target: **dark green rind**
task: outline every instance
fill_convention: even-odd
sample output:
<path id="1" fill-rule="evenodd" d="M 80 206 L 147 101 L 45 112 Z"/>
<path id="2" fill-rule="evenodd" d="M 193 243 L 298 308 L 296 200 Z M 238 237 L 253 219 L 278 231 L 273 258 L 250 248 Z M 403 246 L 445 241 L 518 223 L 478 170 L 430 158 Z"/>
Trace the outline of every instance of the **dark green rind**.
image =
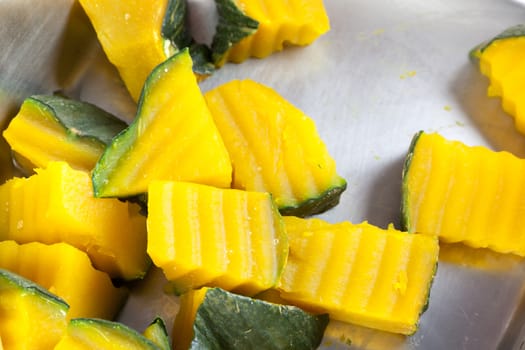
<path id="1" fill-rule="evenodd" d="M 197 74 L 203 76 L 207 76 L 211 75 L 215 72 L 216 68 L 212 60 L 212 56 L 211 49 L 203 44 L 199 44 L 194 42 L 189 46 L 190 56 L 192 57 L 193 65 L 193 71 Z"/>
<path id="2" fill-rule="evenodd" d="M 193 63 L 193 71 L 197 74 L 203 76 L 208 76 L 214 73 L 215 67 L 211 60 L 211 50 L 206 45 L 196 43 L 191 36 L 187 26 L 188 18 L 188 8 L 186 0 L 169 0 L 163 22 L 161 33 L 163 37 L 169 40 L 173 46 L 175 53 L 185 48 L 189 48 Z"/>
<path id="3" fill-rule="evenodd" d="M 218 13 L 218 23 L 216 28 L 216 32 L 213 38 L 211 46 L 212 54 L 212 61 L 218 66 L 223 64 L 226 56 L 231 47 L 243 39 L 253 34 L 257 31 L 259 24 L 257 21 L 245 15 L 243 11 L 237 6 L 233 0 L 215 0 Z"/>
<path id="4" fill-rule="evenodd" d="M 430 304 L 430 296 L 433 284 L 438 270 L 439 264 L 439 260 L 436 260 L 436 261 L 433 273 L 432 278 L 430 282 L 428 287 L 428 291 L 427 295 L 426 302 L 422 308 L 421 313 L 420 311 L 420 316 L 425 312 L 426 312 Z"/>
<path id="5" fill-rule="evenodd" d="M 92 104 L 85 102 L 73 100 L 56 95 L 34 95 L 28 98 L 29 101 L 37 104 L 47 111 L 64 129 L 69 137 L 73 139 L 78 138 L 86 138 L 106 145 L 110 143 L 114 136 L 127 127 L 127 124 L 113 115 Z"/>
<path id="6" fill-rule="evenodd" d="M 162 26 L 161 33 L 163 37 L 170 40 L 177 50 L 189 47 L 192 42 L 192 39 L 186 26 L 188 13 L 186 0 L 169 0 L 167 6 L 165 15 Z"/>
<path id="7" fill-rule="evenodd" d="M 162 318 L 156 317 L 144 331 L 143 334 L 144 336 L 155 344 L 162 350 L 171 350 L 171 346 L 168 334 L 165 323 Z"/>
<path id="8" fill-rule="evenodd" d="M 401 213 L 400 224 L 401 230 L 410 233 L 414 233 L 411 230 L 409 219 L 410 204 L 408 198 L 408 189 L 407 180 L 412 160 L 419 140 L 424 131 L 418 131 L 413 137 L 409 146 L 407 154 L 405 158 L 402 172 L 401 209 Z M 430 301 L 430 295 L 432 287 L 439 266 L 438 260 L 436 260 L 432 278 L 429 284 L 425 305 L 421 309 L 420 316 L 428 309 Z"/>
<path id="9" fill-rule="evenodd" d="M 408 174 L 417 143 L 420 137 L 423 133 L 423 131 L 418 131 L 413 137 L 410 144 L 404 163 L 402 172 L 401 205 L 401 211 L 400 226 L 402 231 L 410 232 L 409 212 L 410 208 L 410 204 L 408 200 L 408 190 L 407 180 Z"/>
<path id="10" fill-rule="evenodd" d="M 5 289 L 12 288 L 20 289 L 22 293 L 35 296 L 47 302 L 55 304 L 58 308 L 63 309 L 65 313 L 69 310 L 69 306 L 66 301 L 59 297 L 51 293 L 46 289 L 35 283 L 19 275 L 4 269 L 0 269 L 0 292 Z"/>
<path id="11" fill-rule="evenodd" d="M 292 206 L 279 208 L 281 215 L 290 216 L 306 217 L 322 213 L 334 207 L 339 203 L 341 195 L 346 189 L 347 185 L 346 181 L 343 180 L 343 184 L 335 186 L 324 192 L 320 196 L 316 198 L 309 199 L 301 203 L 297 206 Z"/>
<path id="12" fill-rule="evenodd" d="M 138 103 L 136 116 L 131 124 L 114 137 L 111 143 L 108 145 L 93 169 L 92 176 L 93 189 L 95 197 L 110 197 L 104 194 L 104 189 L 112 172 L 119 168 L 121 163 L 128 161 L 126 156 L 136 142 L 139 142 L 140 130 L 146 127 L 152 121 L 142 118 L 144 106 L 150 92 L 157 81 L 168 71 L 172 65 L 175 65 L 181 56 L 189 53 L 187 47 L 164 62 L 158 65 L 149 75 L 143 87 Z"/>
<path id="13" fill-rule="evenodd" d="M 135 330 L 121 323 L 97 318 L 76 318 L 71 320 L 70 321 L 69 328 L 80 329 L 92 328 L 98 330 L 104 330 L 115 336 L 114 339 L 108 340 L 111 344 L 117 344 L 119 337 L 131 340 L 145 350 L 163 350 L 150 340 Z"/>
<path id="14" fill-rule="evenodd" d="M 208 289 L 203 301 L 197 310 L 193 327 L 194 335 L 189 349 L 299 349 L 304 350 L 317 348 L 321 342 L 329 320 L 328 315 L 312 315 L 294 306 L 274 304 L 227 292 L 218 288 Z"/>
<path id="15" fill-rule="evenodd" d="M 483 42 L 479 44 L 473 48 L 469 51 L 469 57 L 472 63 L 478 64 L 480 54 L 495 41 L 500 40 L 516 37 L 521 37 L 525 36 L 525 24 L 519 24 L 508 28 L 491 39 Z"/>

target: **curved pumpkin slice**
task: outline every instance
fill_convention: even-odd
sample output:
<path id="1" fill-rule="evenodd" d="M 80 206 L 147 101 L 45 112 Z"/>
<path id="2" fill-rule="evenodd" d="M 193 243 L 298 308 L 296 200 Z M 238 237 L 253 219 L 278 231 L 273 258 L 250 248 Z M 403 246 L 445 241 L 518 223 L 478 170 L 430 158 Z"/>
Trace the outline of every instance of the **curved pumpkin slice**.
<path id="1" fill-rule="evenodd" d="M 507 152 L 496 152 L 481 146 L 468 146 L 458 141 L 447 140 L 440 134 L 419 132 L 414 138 L 409 150 L 403 172 L 402 193 L 402 226 L 410 232 L 427 232 L 437 234 L 443 242 L 462 242 L 474 248 L 488 248 L 501 253 L 513 253 L 520 256 L 525 256 L 525 228 L 522 221 L 525 216 L 524 186 L 525 182 L 525 161 Z"/>
<path id="2" fill-rule="evenodd" d="M 128 280 L 143 277 L 150 264 L 146 251 L 146 219 L 139 213 L 140 209 L 138 205 L 120 201 L 114 198 L 104 199 L 93 197 L 92 184 L 88 173 L 70 168 L 65 162 L 51 162 L 46 169 L 36 169 L 36 174 L 28 178 L 14 178 L 0 186 L 0 205 L 3 209 L 0 213 L 0 240 L 14 240 L 19 243 L 25 243 L 36 241 L 48 244 L 66 242 L 86 252 L 96 268 L 108 273 L 112 277 Z"/>
<path id="3" fill-rule="evenodd" d="M 157 350 L 161 349 L 157 345 L 135 330 L 123 324 L 123 323 L 94 318 L 77 318 L 71 320 L 67 327 L 67 332 L 53 350 L 76 350 L 99 349 L 128 350 Z"/>
<path id="4" fill-rule="evenodd" d="M 66 318 L 69 307 L 66 302 L 33 282 L 7 270 L 0 269 L 0 349 L 7 350 L 43 350 L 52 349 L 66 332 L 67 322 Z"/>
<path id="5" fill-rule="evenodd" d="M 25 172 L 30 173 L 36 168 L 44 168 L 52 161 L 65 161 L 73 168 L 90 172 L 105 148 L 112 138 L 127 126 L 126 123 L 92 104 L 51 95 L 36 95 L 28 98 L 24 101 L 18 113 L 11 121 L 3 135 L 13 151 L 18 164 Z"/>
<path id="6" fill-rule="evenodd" d="M 8 240 L 0 242 L 0 267 L 14 272 L 42 286 L 68 303 L 70 307 L 67 318 L 86 317 L 96 317 L 108 319 L 114 318 L 122 305 L 127 295 L 127 290 L 123 288 L 116 288 L 106 273 L 95 269 L 86 253 L 66 243 L 60 243 L 48 245 L 36 242 L 18 245 L 15 241 Z"/>
<path id="7" fill-rule="evenodd" d="M 79 0 L 89 18 L 97 34 L 99 40 L 110 62 L 116 66 L 126 86 L 134 100 L 138 100 L 143 85 L 147 77 L 156 66 L 167 59 L 173 53 L 170 41 L 162 36 L 161 31 L 169 0 L 153 0 L 147 1 L 137 0 L 125 1 L 103 0 Z"/>
<path id="8" fill-rule="evenodd" d="M 335 224 L 323 223 L 317 219 L 303 219 L 292 217 L 283 217 L 289 237 L 290 255 L 278 286 L 282 298 L 293 304 L 317 311 L 327 312 L 331 318 L 372 328 L 409 335 L 416 331 L 420 315 L 426 308 L 438 260 L 439 244 L 436 236 L 401 232 L 390 227 L 385 230 L 366 223 L 356 224 L 345 222 Z"/>
<path id="9" fill-rule="evenodd" d="M 524 76 L 525 78 L 525 64 L 523 64 L 525 57 L 525 25 L 518 25 L 509 28 L 490 40 L 479 45 L 472 50 L 470 54 L 479 65 L 480 72 L 488 77 L 490 81 L 487 94 L 490 96 L 497 96 L 501 97 L 504 111 L 514 117 L 516 129 L 521 133 L 525 133 L 525 111 L 524 106 L 525 93 L 522 93 L 525 89 Z"/>
<path id="10" fill-rule="evenodd" d="M 79 0 L 89 18 L 97 34 L 99 40 L 109 60 L 118 70 L 121 77 L 134 100 L 138 101 L 143 86 L 148 76 L 155 67 L 183 48 L 191 47 L 192 56 L 198 57 L 194 66 L 194 71 L 201 77 L 207 76 L 213 72 L 213 65 L 211 61 L 211 52 L 205 47 L 194 42 L 190 35 L 186 26 L 188 14 L 186 0 L 150 0 L 146 1 L 138 0 L 117 1 L 111 0 Z"/>
<path id="11" fill-rule="evenodd" d="M 329 20 L 322 0 L 215 0 L 220 18 L 212 44 L 213 59 L 218 67 L 228 61 L 239 63 L 251 56 L 259 58 L 263 58 L 277 51 L 281 51 L 285 44 L 305 46 L 311 43 L 330 29 Z"/>
<path id="12" fill-rule="evenodd" d="M 229 156 L 192 71 L 192 61 L 187 48 L 180 52 L 156 68 L 148 78 L 138 108 L 137 116 L 130 126 L 115 138 L 107 148 L 95 167 L 93 173 L 94 194 L 98 197 L 126 197 L 147 192 L 148 184 L 154 180 L 170 180 L 196 182 L 221 187 L 229 187 L 231 183 L 231 163 Z"/>
<path id="13" fill-rule="evenodd" d="M 337 174 L 335 162 L 328 152 L 316 129 L 314 121 L 272 89 L 250 80 L 234 80 L 209 91 L 204 95 L 232 159 L 234 166 L 234 178 L 233 187 L 250 191 L 271 192 L 282 214 L 290 215 L 305 216 L 322 212 L 337 204 L 341 194 L 346 189 L 346 181 Z"/>
<path id="14" fill-rule="evenodd" d="M 175 293 L 180 294 L 189 289 L 204 286 L 215 286 L 249 295 L 253 295 L 275 285 L 285 264 L 288 251 L 286 236 L 280 217 L 269 194 L 231 189 L 221 189 L 203 185 L 179 182 L 159 182 L 150 184 L 148 195 L 148 252 L 154 263 L 161 268 L 172 286 Z"/>
<path id="15" fill-rule="evenodd" d="M 164 320 L 160 317 L 156 317 L 146 328 L 143 332 L 142 335 L 151 341 L 158 346 L 159 350 L 171 350 L 171 346 L 169 337 L 166 326 Z"/>

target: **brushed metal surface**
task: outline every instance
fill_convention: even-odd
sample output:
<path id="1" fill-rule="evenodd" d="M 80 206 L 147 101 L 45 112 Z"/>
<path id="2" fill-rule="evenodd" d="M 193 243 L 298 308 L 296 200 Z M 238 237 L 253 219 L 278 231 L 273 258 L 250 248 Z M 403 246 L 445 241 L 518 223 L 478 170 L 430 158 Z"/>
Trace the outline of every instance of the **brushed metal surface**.
<path id="1" fill-rule="evenodd" d="M 321 216 L 332 222 L 349 220 L 356 223 L 365 220 L 384 228 L 391 222 L 398 227 L 402 162 L 413 134 L 419 130 L 437 131 L 447 137 L 473 145 L 483 145 L 495 150 L 506 150 L 525 158 L 525 137 L 515 132 L 512 119 L 503 113 L 498 99 L 486 97 L 487 81 L 469 61 L 468 52 L 472 47 L 509 26 L 525 21 L 525 9 L 519 1 L 464 0 L 460 1 L 428 0 L 325 0 L 332 27 L 330 32 L 308 47 L 287 49 L 263 60 L 253 59 L 239 65 L 227 65 L 201 85 L 203 92 L 233 78 L 251 78 L 272 87 L 314 119 L 320 133 L 337 162 L 339 171 L 348 181 L 348 188 L 337 207 Z M 439 267 L 431 293 L 429 309 L 422 315 L 419 331 L 410 337 L 401 336 L 336 322 L 330 324 L 323 343 L 325 349 L 522 349 L 525 335 L 525 262 L 518 257 L 467 248 L 461 245 L 442 245 Z M 126 120 L 132 120 L 135 107 L 122 85 L 115 70 L 107 61 L 91 29 L 74 1 L 64 0 L 31 1 L 27 0 L 2 0 L 0 4 L 0 88 L 0 120 L 5 121 L 14 114 L 21 100 L 29 94 L 62 90 L 72 96 L 96 103 Z M 165 317 L 170 327 L 177 310 L 177 299 L 162 292 L 164 280 L 160 271 L 154 269 L 144 281 L 137 283 L 119 319 L 132 327 L 143 329 L 156 314 Z M 6 147 L 0 153 L 3 177 L 10 175 Z M 204 0 L 193 0 L 201 11 Z M 200 17 L 195 11 L 191 18 Z"/>

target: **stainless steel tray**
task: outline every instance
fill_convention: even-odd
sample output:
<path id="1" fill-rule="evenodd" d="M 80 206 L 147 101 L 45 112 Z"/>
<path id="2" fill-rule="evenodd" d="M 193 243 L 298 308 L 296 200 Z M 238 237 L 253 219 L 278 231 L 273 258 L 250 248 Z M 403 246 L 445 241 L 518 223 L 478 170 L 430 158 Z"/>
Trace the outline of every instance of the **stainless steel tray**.
<path id="1" fill-rule="evenodd" d="M 525 8 L 517 1 L 464 0 L 460 1 L 418 0 L 325 0 L 332 27 L 330 32 L 307 48 L 289 48 L 264 60 L 253 59 L 239 65 L 227 65 L 202 84 L 203 91 L 234 78 L 251 78 L 272 87 L 316 120 L 319 131 L 337 162 L 339 171 L 348 181 L 348 188 L 337 207 L 322 216 L 330 221 L 368 221 L 383 228 L 391 222 L 398 226 L 402 162 L 413 134 L 419 130 L 437 131 L 449 138 L 498 150 L 506 150 L 525 158 L 525 137 L 515 132 L 512 119 L 503 113 L 498 99 L 486 97 L 487 81 L 469 61 L 468 52 L 472 47 L 511 25 L 525 22 Z M 340 349 L 522 349 L 525 343 L 524 314 L 525 261 L 517 257 L 467 248 L 461 245 L 442 245 L 439 268 L 431 293 L 429 309 L 422 316 L 418 332 L 414 336 L 406 337 L 335 322 L 330 323 L 322 347 Z M 71 96 L 93 102 L 127 120 L 133 117 L 135 107 L 125 92 L 115 70 L 107 61 L 80 8 L 71 0 L 2 0 L 0 4 L 0 117 L 4 124 L 16 111 L 22 99 L 31 94 L 61 90 Z M 145 280 L 137 283 L 120 317 L 121 321 L 141 331 L 156 314 L 165 317 L 170 328 L 178 307 L 177 298 L 162 293 L 163 277 L 159 270 L 154 270 Z M 0 176 L 4 179 L 12 175 L 6 146 L 2 144 Z M 197 23 L 204 0 L 192 0 L 192 17 Z"/>

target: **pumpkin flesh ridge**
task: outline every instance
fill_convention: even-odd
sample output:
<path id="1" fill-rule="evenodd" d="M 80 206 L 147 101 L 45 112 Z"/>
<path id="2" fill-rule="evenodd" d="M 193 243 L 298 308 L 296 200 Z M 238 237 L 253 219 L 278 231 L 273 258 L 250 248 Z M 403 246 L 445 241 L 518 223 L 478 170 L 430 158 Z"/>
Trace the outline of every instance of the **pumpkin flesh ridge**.
<path id="1" fill-rule="evenodd" d="M 439 245 L 435 236 L 420 234 L 410 234 L 390 228 L 383 230 L 365 222 L 360 224 L 343 223 L 331 224 L 309 223 L 310 219 L 296 219 L 289 217 L 283 218 L 289 236 L 290 252 L 288 261 L 277 288 L 282 298 L 293 304 L 315 312 L 327 312 L 331 318 L 364 326 L 396 333 L 411 334 L 416 331 L 419 318 L 426 305 L 438 258 Z"/>
<path id="2" fill-rule="evenodd" d="M 268 193 L 248 192 L 231 189 L 220 189 L 209 186 L 187 183 L 158 181 L 151 184 L 148 193 L 148 252 L 157 266 L 161 267 L 177 293 L 181 293 L 191 288 L 197 288 L 205 285 L 226 288 L 245 294 L 254 294 L 274 285 L 283 267 L 287 252 L 287 242 L 279 216 Z"/>
<path id="3" fill-rule="evenodd" d="M 521 256 L 525 254 L 524 234 L 520 220 L 525 214 L 523 210 L 525 201 L 522 199 L 523 181 L 522 171 L 525 165 L 525 161 L 514 156 L 507 152 L 495 152 L 480 146 L 468 146 L 456 141 L 450 141 L 437 134 L 421 134 L 412 152 L 412 159 L 403 181 L 405 184 L 404 205 L 408 218 L 408 231 L 417 231 L 434 232 L 445 242 L 461 242 L 476 248 L 488 248 L 503 253 L 513 253 Z"/>
<path id="4" fill-rule="evenodd" d="M 48 244 L 66 242 L 86 252 L 96 268 L 106 272 L 112 277 L 131 279 L 143 276 L 150 263 L 146 254 L 146 220 L 139 212 L 141 208 L 135 204 L 125 203 L 115 199 L 94 199 L 90 177 L 86 172 L 72 169 L 64 162 L 51 162 L 46 169 L 38 169 L 36 174 L 28 178 L 13 178 L 0 187 L 0 202 L 8 210 L 0 212 L 0 236 L 3 240 L 12 239 L 20 243 L 36 241 Z"/>
<path id="5" fill-rule="evenodd" d="M 114 287 L 108 275 L 100 271 L 94 269 L 89 258 L 84 252 L 65 243 L 58 243 L 50 245 L 34 242 L 20 245 L 13 241 L 1 241 L 0 246 L 0 268 L 7 269 L 37 283 L 67 302 L 70 307 L 67 317 L 69 319 L 77 317 L 95 317 L 111 319 L 116 315 L 127 294 L 126 289 Z"/>

